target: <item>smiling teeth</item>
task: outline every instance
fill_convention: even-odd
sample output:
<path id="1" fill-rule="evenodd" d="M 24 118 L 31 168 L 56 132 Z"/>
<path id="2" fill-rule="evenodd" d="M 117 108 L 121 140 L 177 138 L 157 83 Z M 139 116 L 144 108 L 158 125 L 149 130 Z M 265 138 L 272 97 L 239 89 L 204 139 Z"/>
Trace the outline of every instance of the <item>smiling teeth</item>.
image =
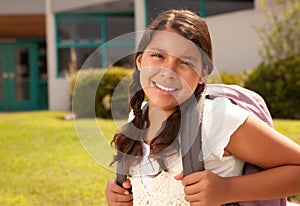
<path id="1" fill-rule="evenodd" d="M 156 86 L 160 89 L 167 92 L 172 92 L 176 90 L 176 88 L 174 88 L 166 87 L 160 84 L 156 83 L 155 82 L 155 86 Z"/>

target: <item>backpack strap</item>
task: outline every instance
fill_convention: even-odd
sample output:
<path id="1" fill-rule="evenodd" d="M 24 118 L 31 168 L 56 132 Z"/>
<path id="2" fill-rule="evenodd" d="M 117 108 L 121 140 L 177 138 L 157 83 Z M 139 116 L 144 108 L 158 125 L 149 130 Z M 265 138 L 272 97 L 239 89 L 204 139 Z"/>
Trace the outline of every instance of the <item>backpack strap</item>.
<path id="1" fill-rule="evenodd" d="M 193 102 L 190 108 L 185 111 L 183 117 L 182 121 L 181 136 L 181 144 L 182 160 L 184 176 L 188 175 L 195 172 L 201 171 L 205 170 L 202 149 L 202 124 L 203 116 L 204 102 L 206 98 L 212 99 L 217 96 L 211 96 L 202 94 L 197 105 L 193 108 Z M 239 203 L 228 203 L 221 206 L 239 206 Z"/>
<path id="2" fill-rule="evenodd" d="M 200 171 L 204 171 L 204 164 L 202 150 L 202 144 L 201 129 L 202 125 L 203 113 L 204 102 L 206 98 L 206 95 L 201 95 L 199 102 L 193 102 L 189 108 L 183 112 L 181 131 L 180 130 L 181 140 L 180 138 L 181 146 L 181 150 L 183 167 L 184 177 L 194 172 Z M 198 105 L 193 105 L 196 103 Z"/>

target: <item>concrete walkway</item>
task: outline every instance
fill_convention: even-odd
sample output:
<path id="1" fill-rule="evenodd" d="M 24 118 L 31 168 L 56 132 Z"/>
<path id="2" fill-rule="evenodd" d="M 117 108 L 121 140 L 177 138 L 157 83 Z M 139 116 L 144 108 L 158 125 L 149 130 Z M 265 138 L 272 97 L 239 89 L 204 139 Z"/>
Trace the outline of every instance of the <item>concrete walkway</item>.
<path id="1" fill-rule="evenodd" d="M 287 202 L 287 206 L 300 206 L 300 204 L 289 202 Z"/>

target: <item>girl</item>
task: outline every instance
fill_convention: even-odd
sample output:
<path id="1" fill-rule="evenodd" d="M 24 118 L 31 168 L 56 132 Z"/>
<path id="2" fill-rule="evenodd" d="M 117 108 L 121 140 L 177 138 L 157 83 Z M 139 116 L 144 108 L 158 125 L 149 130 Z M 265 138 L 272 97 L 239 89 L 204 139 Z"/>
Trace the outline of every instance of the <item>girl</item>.
<path id="1" fill-rule="evenodd" d="M 133 113 L 130 122 L 123 127 L 121 132 L 115 135 L 112 142 L 119 152 L 113 161 L 126 166 L 122 172 L 129 175 L 130 179 L 125 181 L 121 187 L 117 184 L 115 179 L 109 181 L 105 192 L 108 205 L 193 205 L 214 206 L 232 202 L 269 199 L 300 193 L 300 146 L 274 130 L 255 116 L 233 104 L 227 99 L 221 97 L 212 99 L 205 99 L 204 104 L 202 130 L 202 147 L 205 170 L 188 175 L 184 177 L 182 171 L 179 134 L 182 116 L 188 113 L 193 98 L 198 101 L 205 88 L 206 77 L 212 72 L 212 45 L 207 26 L 201 18 L 192 12 L 184 10 L 170 10 L 163 13 L 149 25 L 140 42 L 135 59 L 136 69 L 133 74 L 133 80 L 130 86 L 131 99 L 130 103 Z M 241 176 L 244 162 L 249 162 L 265 169 L 263 172 Z M 148 102 L 147 106 L 142 104 L 146 95 Z M 126 190 L 132 187 L 132 195 Z"/>

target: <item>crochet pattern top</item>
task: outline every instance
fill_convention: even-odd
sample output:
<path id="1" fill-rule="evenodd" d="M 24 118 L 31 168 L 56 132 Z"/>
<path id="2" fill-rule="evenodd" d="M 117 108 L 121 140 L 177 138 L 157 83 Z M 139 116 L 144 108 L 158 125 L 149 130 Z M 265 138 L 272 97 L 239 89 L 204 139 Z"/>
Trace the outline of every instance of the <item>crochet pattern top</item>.
<path id="1" fill-rule="evenodd" d="M 190 204 L 184 200 L 184 193 L 172 193 L 169 191 L 169 187 L 168 183 L 169 183 L 171 177 L 170 173 L 163 171 L 155 178 L 154 186 L 152 191 L 150 192 L 146 191 L 143 184 L 141 183 L 139 178 L 132 178 L 131 180 L 133 185 L 133 192 L 134 196 L 133 203 L 134 206 L 144 206 L 148 205 L 155 206 L 153 205 L 166 206 L 174 206 L 178 205 L 185 206 L 189 206 Z M 178 183 L 181 184 L 181 182 Z"/>
<path id="2" fill-rule="evenodd" d="M 213 100 L 205 99 L 203 117 L 202 140 L 202 146 L 205 169 L 223 177 L 237 176 L 242 174 L 244 162 L 231 155 L 227 156 L 224 156 L 224 150 L 228 143 L 231 136 L 244 122 L 251 113 L 231 103 L 228 99 L 222 98 L 216 98 Z M 185 206 L 190 204 L 184 200 L 184 189 L 181 181 L 175 180 L 174 177 L 182 172 L 182 163 L 180 154 L 168 158 L 165 161 L 167 165 L 168 171 L 163 171 L 156 176 L 151 178 L 146 176 L 141 176 L 144 166 L 155 168 L 155 165 L 150 158 L 147 163 L 148 154 L 150 154 L 144 150 L 144 157 L 142 162 L 131 169 L 130 174 L 133 174 L 130 178 L 132 186 L 133 198 L 133 202 L 134 206 L 154 205 L 164 206 L 181 205 Z M 143 145 L 144 149 L 148 146 Z"/>
<path id="3" fill-rule="evenodd" d="M 163 206 L 173 206 L 177 205 L 186 206 L 190 205 L 186 200 L 185 202 L 183 188 L 181 181 L 175 180 L 174 176 L 179 174 L 182 170 L 182 164 L 180 159 L 176 159 L 179 161 L 174 162 L 176 164 L 167 170 L 169 171 L 163 171 L 153 178 L 151 178 L 153 181 L 153 185 L 150 191 L 143 183 L 141 177 L 134 177 L 134 176 L 130 178 L 132 186 L 132 191 L 134 195 L 133 202 L 134 206 L 156 205 Z M 172 160 L 174 161 L 174 156 Z"/>

